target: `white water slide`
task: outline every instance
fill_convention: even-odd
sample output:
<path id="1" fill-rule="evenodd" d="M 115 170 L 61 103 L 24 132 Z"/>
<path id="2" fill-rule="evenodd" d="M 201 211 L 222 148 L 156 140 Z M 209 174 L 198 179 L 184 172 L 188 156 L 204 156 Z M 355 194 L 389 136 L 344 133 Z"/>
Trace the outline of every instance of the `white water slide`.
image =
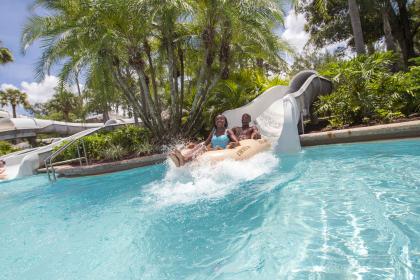
<path id="1" fill-rule="evenodd" d="M 21 177 L 33 175 L 37 169 L 43 165 L 45 159 L 50 155 L 54 148 L 65 142 L 75 140 L 94 133 L 99 130 L 107 126 L 126 124 L 135 122 L 133 119 L 110 120 L 106 124 L 98 123 L 85 124 L 83 123 L 75 123 L 59 122 L 48 120 L 44 120 L 25 118 L 17 119 L 4 119 L 0 120 L 0 139 L 10 139 L 9 137 L 14 134 L 16 138 L 30 137 L 40 133 L 55 133 L 67 135 L 74 133 L 70 137 L 63 138 L 46 146 L 15 152 L 0 158 L 6 162 L 6 172 L 8 180 Z M 3 124 L 10 124 L 8 127 Z"/>
<path id="2" fill-rule="evenodd" d="M 241 118 L 242 114 L 246 113 L 250 114 L 255 124 L 259 129 L 263 136 L 271 139 L 274 143 L 275 151 L 279 153 L 287 153 L 296 152 L 301 149 L 298 131 L 298 125 L 300 120 L 304 117 L 308 116 L 310 112 L 310 107 L 317 96 L 330 93 L 332 90 L 332 83 L 321 75 L 320 77 L 316 71 L 304 70 L 295 75 L 288 86 L 276 86 L 269 89 L 249 103 L 237 109 L 229 110 L 223 113 L 228 118 L 229 128 L 241 126 Z"/>

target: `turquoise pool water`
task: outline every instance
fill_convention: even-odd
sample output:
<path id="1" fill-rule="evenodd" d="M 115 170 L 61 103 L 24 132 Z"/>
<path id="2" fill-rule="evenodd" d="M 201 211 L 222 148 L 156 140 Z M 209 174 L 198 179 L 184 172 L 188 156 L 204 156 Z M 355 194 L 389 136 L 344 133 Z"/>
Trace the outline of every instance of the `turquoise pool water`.
<path id="1" fill-rule="evenodd" d="M 45 176 L 37 176 L 0 184 L 0 279 L 420 279 L 420 140 L 341 145 L 310 148 L 295 156 L 283 156 L 278 158 L 271 154 L 262 154 L 246 162 L 227 162 L 214 166 L 197 166 L 177 170 L 165 164 L 102 176 L 60 180 L 51 186 Z"/>

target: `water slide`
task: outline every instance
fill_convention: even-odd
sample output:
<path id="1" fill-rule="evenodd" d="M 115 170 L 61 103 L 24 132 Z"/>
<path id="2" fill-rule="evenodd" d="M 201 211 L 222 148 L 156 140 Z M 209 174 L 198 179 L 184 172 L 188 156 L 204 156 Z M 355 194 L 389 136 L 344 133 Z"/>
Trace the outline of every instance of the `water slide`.
<path id="1" fill-rule="evenodd" d="M 295 152 L 301 150 L 297 126 L 301 118 L 309 115 L 311 105 L 317 96 L 331 92 L 332 86 L 330 81 L 320 76 L 314 71 L 307 70 L 299 73 L 292 79 L 289 86 L 276 86 L 269 89 L 248 104 L 239 108 L 224 112 L 229 122 L 230 128 L 241 125 L 241 117 L 243 113 L 249 113 L 260 130 L 262 135 L 274 141 L 276 152 Z M 0 139 L 11 139 L 34 136 L 38 133 L 54 132 L 61 134 L 74 134 L 68 137 L 43 147 L 21 151 L 7 155 L 3 158 L 6 162 L 6 171 L 9 179 L 32 175 L 43 164 L 43 160 L 49 155 L 54 148 L 66 141 L 81 138 L 102 128 L 104 124 L 88 124 L 57 122 L 48 120 L 28 119 L 0 119 Z M 129 123 L 134 120 L 111 120 L 104 125 Z"/>
<path id="2" fill-rule="evenodd" d="M 298 131 L 298 124 L 302 118 L 309 116 L 312 103 L 318 95 L 329 94 L 332 90 L 332 83 L 327 79 L 319 75 L 316 71 L 306 70 L 295 75 L 288 86 L 276 86 L 269 89 L 260 95 L 251 102 L 237 109 L 229 110 L 223 113 L 228 118 L 229 128 L 241 126 L 241 118 L 242 114 L 246 113 L 250 114 L 255 124 L 259 129 L 263 136 L 273 140 L 276 153 L 290 153 L 299 151 L 301 149 Z"/>
<path id="3" fill-rule="evenodd" d="M 95 128 L 103 126 L 103 123 L 76 123 L 56 121 L 32 118 L 2 118 L 0 121 L 0 140 L 10 140 L 14 139 L 23 138 L 36 137 L 37 134 L 46 133 L 55 133 L 61 135 L 71 135 L 91 128 Z"/>
<path id="4" fill-rule="evenodd" d="M 48 120 L 44 120 L 25 118 L 19 118 L 15 119 L 0 119 L 0 139 L 15 139 L 13 138 L 7 138 L 13 135 L 17 135 L 17 138 L 29 137 L 34 136 L 38 133 L 57 133 L 63 135 L 73 134 L 71 136 L 64 138 L 42 147 L 24 150 L 9 154 L 0 158 L 6 162 L 6 169 L 7 179 L 12 179 L 26 176 L 33 175 L 36 170 L 42 166 L 44 161 L 51 153 L 54 148 L 62 144 L 63 142 L 81 138 L 87 135 L 94 133 L 106 126 L 133 123 L 133 119 L 110 120 L 104 124 L 102 123 L 94 123 L 90 124 L 78 123 L 59 122 Z"/>

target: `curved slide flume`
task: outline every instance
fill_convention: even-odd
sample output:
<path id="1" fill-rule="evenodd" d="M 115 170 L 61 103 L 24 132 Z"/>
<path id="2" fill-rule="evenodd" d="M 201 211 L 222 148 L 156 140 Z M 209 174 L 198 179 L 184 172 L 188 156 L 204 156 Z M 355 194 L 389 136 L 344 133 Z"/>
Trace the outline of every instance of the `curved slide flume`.
<path id="1" fill-rule="evenodd" d="M 73 135 L 84 130 L 103 126 L 103 123 L 74 123 L 40 119 L 32 118 L 2 118 L 0 121 L 0 140 L 10 140 L 19 138 L 23 138 L 34 137 L 38 134 L 45 133 L 56 133 L 62 135 Z"/>
<path id="2" fill-rule="evenodd" d="M 83 137 L 96 132 L 106 126 L 121 125 L 135 122 L 131 119 L 121 120 L 111 120 L 104 124 L 100 123 L 88 124 L 58 122 L 48 120 L 26 119 L 22 119 L 25 121 L 15 121 L 19 119 L 13 119 L 14 123 L 19 123 L 21 128 L 15 127 L 8 131 L 4 129 L 0 132 L 0 135 L 9 135 L 12 133 L 24 135 L 29 130 L 38 133 L 52 132 L 59 133 L 74 133 L 73 135 L 63 138 L 48 145 L 42 147 L 24 150 L 9 154 L 0 158 L 6 162 L 6 172 L 8 180 L 21 177 L 33 175 L 35 171 L 43 165 L 43 160 L 50 155 L 54 148 L 60 145 L 64 142 L 82 138 Z M 3 123 L 7 121 L 2 119 Z M 42 123 L 43 125 L 38 125 Z"/>
<path id="3" fill-rule="evenodd" d="M 298 151 L 301 149 L 297 127 L 301 118 L 309 115 L 311 105 L 317 96 L 330 93 L 332 90 L 332 83 L 327 79 L 319 75 L 316 71 L 306 70 L 295 75 L 288 86 L 276 86 L 269 89 L 256 98 L 251 102 L 239 108 L 223 112 L 229 123 L 229 127 L 241 126 L 241 118 L 242 114 L 247 113 L 251 115 L 260 131 L 262 135 L 273 140 L 276 152 L 285 153 Z"/>
<path id="4" fill-rule="evenodd" d="M 2 159 L 6 161 L 6 169 L 7 179 L 12 179 L 26 176 L 33 175 L 35 170 L 39 168 L 42 164 L 43 160 L 48 156 L 55 147 L 61 144 L 65 141 L 69 141 L 75 139 L 81 138 L 98 130 L 103 127 L 93 127 L 95 128 L 90 128 L 75 134 L 71 136 L 52 143 L 48 145 L 38 148 L 26 150 L 8 155 Z"/>

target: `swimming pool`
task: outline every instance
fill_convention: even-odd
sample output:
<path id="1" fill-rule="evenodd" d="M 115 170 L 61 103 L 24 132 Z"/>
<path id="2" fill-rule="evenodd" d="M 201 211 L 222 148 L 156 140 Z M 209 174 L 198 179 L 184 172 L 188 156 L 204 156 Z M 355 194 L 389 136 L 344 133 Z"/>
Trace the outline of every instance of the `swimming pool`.
<path id="1" fill-rule="evenodd" d="M 412 140 L 326 146 L 308 148 L 298 155 L 277 157 L 269 153 L 259 155 L 246 162 L 225 162 L 216 166 L 199 166 L 177 170 L 164 164 L 101 176 L 59 180 L 51 186 L 45 176 L 37 176 L 0 184 L 0 279 L 420 279 L 420 140 Z"/>

